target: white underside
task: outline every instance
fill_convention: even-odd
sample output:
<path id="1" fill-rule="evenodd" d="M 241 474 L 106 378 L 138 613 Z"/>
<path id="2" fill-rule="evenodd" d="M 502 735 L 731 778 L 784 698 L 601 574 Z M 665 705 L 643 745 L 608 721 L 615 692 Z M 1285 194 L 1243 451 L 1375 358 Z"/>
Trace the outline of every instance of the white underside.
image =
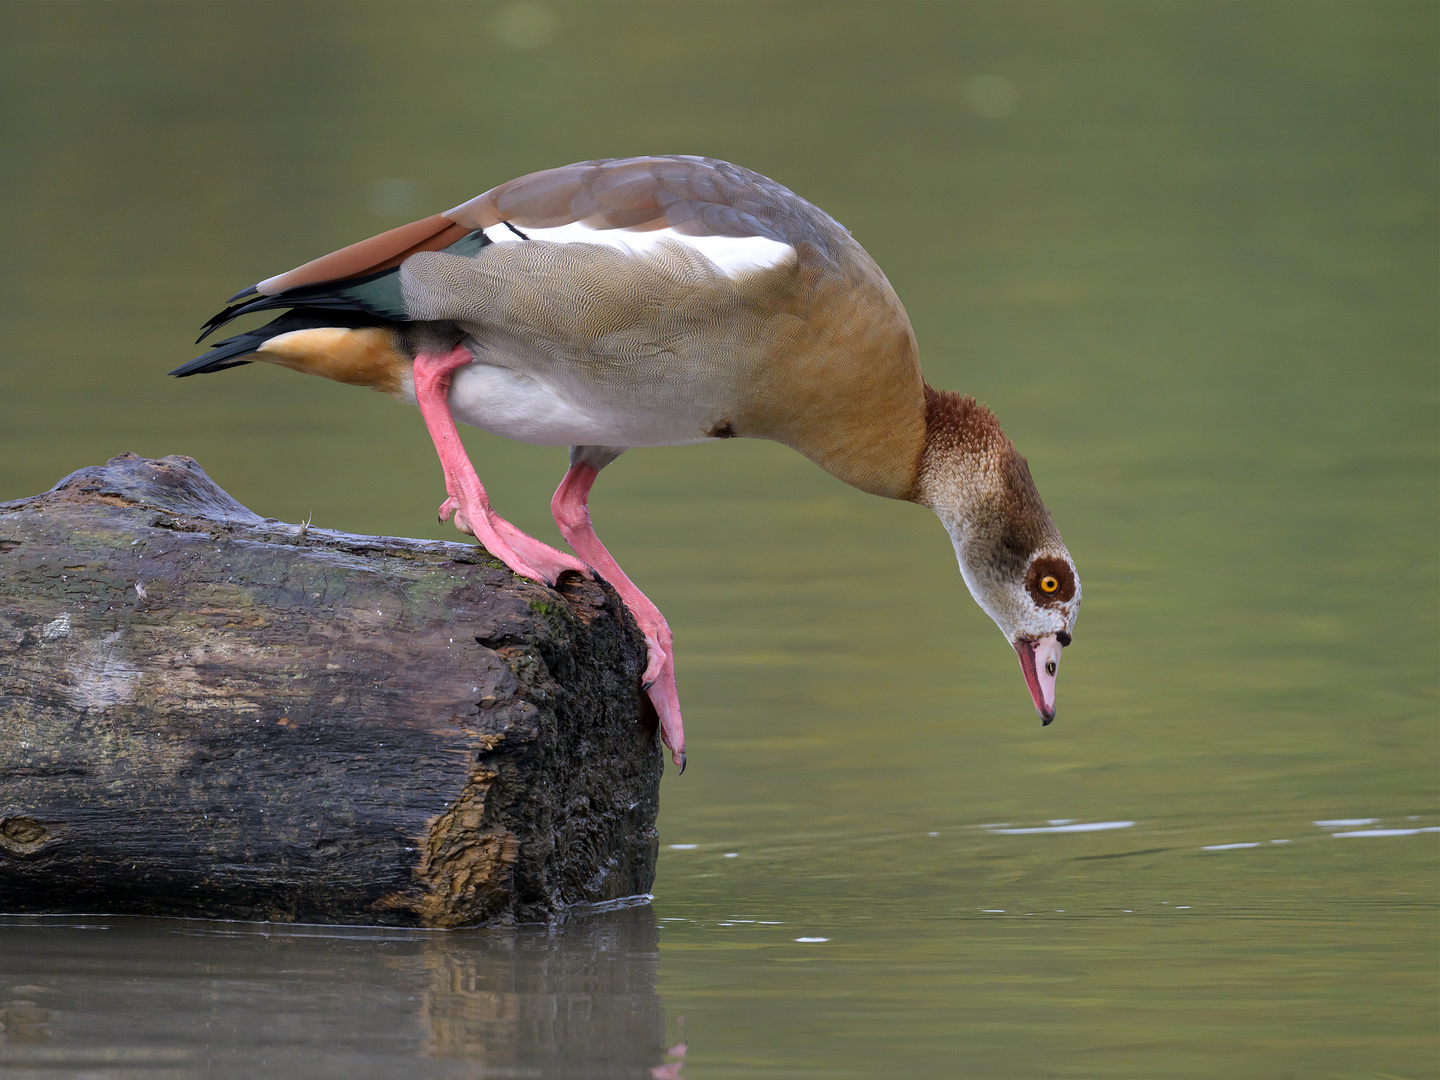
<path id="1" fill-rule="evenodd" d="M 627 409 L 623 414 L 597 407 L 581 407 L 528 374 L 495 364 L 476 362 L 455 371 L 448 400 L 453 417 L 459 422 L 508 438 L 537 445 L 560 446 L 594 445 L 621 448 L 686 444 L 707 441 L 700 420 L 682 409 L 683 415 L 662 407 Z M 414 404 L 413 379 L 407 374 L 401 395 Z"/>

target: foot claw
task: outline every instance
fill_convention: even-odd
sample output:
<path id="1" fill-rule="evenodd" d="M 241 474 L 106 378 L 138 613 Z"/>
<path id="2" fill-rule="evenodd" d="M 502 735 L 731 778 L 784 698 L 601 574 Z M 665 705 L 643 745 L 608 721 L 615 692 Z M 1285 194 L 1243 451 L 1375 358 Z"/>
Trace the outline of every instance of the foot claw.
<path id="1" fill-rule="evenodd" d="M 686 767 L 687 759 L 685 752 L 681 752 L 678 756 L 678 760 L 676 762 L 679 766 L 679 771 L 678 775 L 683 775 Z"/>
<path id="2" fill-rule="evenodd" d="M 574 572 L 589 580 L 593 580 L 594 574 L 589 566 L 572 555 L 560 551 L 527 534 L 502 519 L 498 519 L 496 524 L 503 540 L 508 543 L 519 558 L 539 570 L 548 585 L 554 585 L 564 572 Z"/>

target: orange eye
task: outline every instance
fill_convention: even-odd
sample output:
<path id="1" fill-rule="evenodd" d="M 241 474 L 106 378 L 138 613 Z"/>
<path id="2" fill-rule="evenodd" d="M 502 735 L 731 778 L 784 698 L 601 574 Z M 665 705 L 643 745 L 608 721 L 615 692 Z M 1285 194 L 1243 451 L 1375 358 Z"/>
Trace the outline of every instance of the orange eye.
<path id="1" fill-rule="evenodd" d="M 1056 577 L 1052 575 L 1046 575 L 1040 579 L 1039 583 L 1041 590 L 1047 594 L 1056 592 L 1059 587 L 1059 583 Z"/>

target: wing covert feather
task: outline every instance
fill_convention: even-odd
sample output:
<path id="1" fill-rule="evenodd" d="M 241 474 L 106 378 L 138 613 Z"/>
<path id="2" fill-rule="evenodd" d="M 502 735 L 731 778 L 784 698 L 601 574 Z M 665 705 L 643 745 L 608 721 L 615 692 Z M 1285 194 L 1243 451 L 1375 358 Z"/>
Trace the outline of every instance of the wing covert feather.
<path id="1" fill-rule="evenodd" d="M 306 263 L 292 270 L 260 282 L 255 289 L 264 296 L 273 296 L 304 285 L 342 280 L 380 271 L 397 265 L 410 255 L 420 251 L 443 249 L 471 231 L 443 215 L 437 214 L 429 217 L 376 235 Z"/>
<path id="2" fill-rule="evenodd" d="M 579 222 L 598 229 L 675 229 L 686 234 L 734 237 L 761 237 L 792 245 L 808 243 L 833 259 L 850 240 L 848 232 L 835 220 L 779 184 L 749 170 L 713 159 L 677 156 L 622 159 L 584 162 L 523 176 L 499 186 L 447 212 L 447 217 L 471 228 L 486 228 L 505 220 L 520 228 L 549 228 Z"/>
<path id="3" fill-rule="evenodd" d="M 506 182 L 453 209 L 368 238 L 259 283 L 255 288 L 262 296 L 275 297 L 301 287 L 358 277 L 395 267 L 416 253 L 441 250 L 469 232 L 507 222 L 519 228 L 543 229 L 579 223 L 593 229 L 644 232 L 668 229 L 687 236 L 738 238 L 758 237 L 795 247 L 806 264 L 869 262 L 840 223 L 781 185 L 750 170 L 719 160 L 682 155 L 586 161 L 530 174 Z"/>

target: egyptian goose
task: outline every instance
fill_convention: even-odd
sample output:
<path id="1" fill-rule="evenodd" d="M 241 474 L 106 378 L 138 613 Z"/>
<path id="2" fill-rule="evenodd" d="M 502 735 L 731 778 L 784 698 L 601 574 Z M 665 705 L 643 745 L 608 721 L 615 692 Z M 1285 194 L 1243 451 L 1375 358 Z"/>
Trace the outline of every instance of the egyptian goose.
<path id="1" fill-rule="evenodd" d="M 439 454 L 448 497 L 439 510 L 519 575 L 551 584 L 565 571 L 603 574 L 631 610 L 650 647 L 643 681 L 675 763 L 683 769 L 685 743 L 675 682 L 671 631 L 660 612 L 623 573 L 591 528 L 587 497 L 599 470 L 630 448 L 749 436 L 782 442 L 860 490 L 926 505 L 936 513 L 952 539 L 966 586 L 1016 650 L 1035 707 L 1047 725 L 1053 717 L 1060 649 L 1069 643 L 1082 597 L 1076 569 L 1021 457 L 987 407 L 924 382 L 908 315 L 882 272 L 842 225 L 788 189 L 747 169 L 710 158 L 665 156 L 582 162 L 517 178 L 448 211 L 372 237 L 245 289 L 205 325 L 201 339 L 241 314 L 288 308 L 270 324 L 220 342 L 171 374 L 186 376 L 260 360 L 383 391 L 419 407 Z M 512 439 L 570 447 L 570 467 L 551 501 L 556 524 L 580 561 L 531 537 L 495 514 L 457 435 L 454 418 Z"/>

